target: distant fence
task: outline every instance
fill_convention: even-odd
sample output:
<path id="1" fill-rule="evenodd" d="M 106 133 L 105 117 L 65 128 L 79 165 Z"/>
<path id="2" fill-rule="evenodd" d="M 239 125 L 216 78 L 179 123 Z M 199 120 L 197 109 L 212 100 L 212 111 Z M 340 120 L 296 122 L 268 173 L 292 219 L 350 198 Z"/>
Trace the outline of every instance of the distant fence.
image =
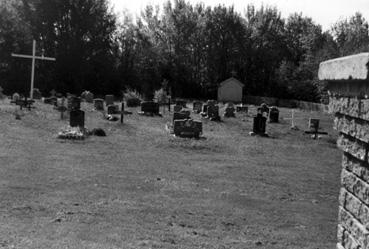
<path id="1" fill-rule="evenodd" d="M 251 96 L 246 96 L 244 99 L 245 102 L 250 104 L 259 105 L 263 103 L 265 103 L 270 106 L 275 106 L 291 108 L 299 108 L 305 110 L 313 111 L 328 112 L 328 105 L 317 103 L 302 101 L 295 100 L 281 99 L 271 97 Z"/>

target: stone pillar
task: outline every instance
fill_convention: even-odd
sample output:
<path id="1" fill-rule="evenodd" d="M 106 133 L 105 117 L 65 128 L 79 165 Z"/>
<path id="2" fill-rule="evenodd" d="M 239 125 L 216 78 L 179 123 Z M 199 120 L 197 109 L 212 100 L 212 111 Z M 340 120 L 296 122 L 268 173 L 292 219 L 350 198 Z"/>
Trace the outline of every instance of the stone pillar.
<path id="1" fill-rule="evenodd" d="M 369 249 L 369 138 L 369 53 L 355 55 L 322 62 L 319 69 L 319 79 L 328 81 L 330 100 L 329 108 L 330 112 L 335 114 L 334 128 L 339 131 L 338 146 L 343 152 L 341 180 L 341 187 L 339 197 L 337 244 L 337 249 Z"/>

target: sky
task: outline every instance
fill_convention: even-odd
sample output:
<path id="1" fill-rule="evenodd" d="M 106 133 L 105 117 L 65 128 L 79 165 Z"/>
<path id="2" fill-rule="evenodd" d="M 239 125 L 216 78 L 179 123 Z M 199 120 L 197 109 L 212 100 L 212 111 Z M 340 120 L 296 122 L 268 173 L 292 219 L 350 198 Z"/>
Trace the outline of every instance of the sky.
<path id="1" fill-rule="evenodd" d="M 260 1 L 254 0 L 186 0 L 192 3 L 202 2 L 207 6 L 214 6 L 220 4 L 228 6 L 234 5 L 236 10 L 242 14 L 247 5 L 251 3 L 258 7 L 263 4 L 277 7 L 281 12 L 283 17 L 288 17 L 289 14 L 296 12 L 301 12 L 306 16 L 310 17 L 318 24 L 322 25 L 323 30 L 328 30 L 336 22 L 341 19 L 344 19 L 353 15 L 358 11 L 362 13 L 365 19 L 369 21 L 369 0 L 264 0 Z M 149 3 L 156 5 L 162 6 L 166 0 L 110 0 L 115 10 L 119 15 L 125 8 L 134 14 L 139 14 L 142 9 Z"/>

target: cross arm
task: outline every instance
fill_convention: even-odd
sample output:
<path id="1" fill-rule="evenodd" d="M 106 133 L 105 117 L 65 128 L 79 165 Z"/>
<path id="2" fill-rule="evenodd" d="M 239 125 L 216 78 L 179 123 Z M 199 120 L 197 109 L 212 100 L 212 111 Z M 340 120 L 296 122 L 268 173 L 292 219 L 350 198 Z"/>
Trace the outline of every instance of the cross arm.
<path id="1" fill-rule="evenodd" d="M 16 54 L 12 53 L 11 55 L 14 57 L 25 58 L 31 59 L 35 58 L 33 59 L 47 60 L 52 61 L 56 61 L 56 59 L 51 57 L 37 56 L 26 55 Z"/>

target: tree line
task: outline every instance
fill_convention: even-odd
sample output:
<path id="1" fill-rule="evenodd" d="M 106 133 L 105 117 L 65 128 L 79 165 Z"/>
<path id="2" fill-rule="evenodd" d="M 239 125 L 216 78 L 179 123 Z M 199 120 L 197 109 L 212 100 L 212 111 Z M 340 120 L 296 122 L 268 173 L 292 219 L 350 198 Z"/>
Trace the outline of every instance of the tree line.
<path id="1" fill-rule="evenodd" d="M 36 86 L 46 95 L 52 88 L 63 93 L 69 92 L 79 94 L 85 89 L 98 94 L 113 93 L 117 95 L 128 89 L 134 89 L 150 99 L 156 89 L 165 88 L 173 97 L 196 98 L 215 98 L 217 86 L 221 81 L 233 76 L 245 83 L 245 94 L 314 101 L 319 102 L 325 95 L 325 85 L 317 80 L 317 72 L 320 61 L 369 50 L 369 26 L 362 14 L 357 13 L 346 19 L 339 20 L 327 31 L 323 31 L 321 26 L 300 13 L 293 13 L 287 18 L 282 18 L 281 13 L 276 7 L 264 6 L 257 8 L 253 5 L 246 6 L 244 13 L 237 12 L 234 8 L 222 5 L 211 7 L 200 4 L 192 4 L 182 0 L 167 1 L 162 7 L 149 5 L 136 17 L 126 11 L 120 20 L 113 12 L 107 0 L 0 0 L 0 84 L 6 93 L 18 92 L 25 93 L 29 92 L 30 61 L 10 57 L 12 52 L 31 54 L 33 38 L 38 42 L 38 54 L 56 57 L 56 63 L 37 62 L 35 81 Z"/>

